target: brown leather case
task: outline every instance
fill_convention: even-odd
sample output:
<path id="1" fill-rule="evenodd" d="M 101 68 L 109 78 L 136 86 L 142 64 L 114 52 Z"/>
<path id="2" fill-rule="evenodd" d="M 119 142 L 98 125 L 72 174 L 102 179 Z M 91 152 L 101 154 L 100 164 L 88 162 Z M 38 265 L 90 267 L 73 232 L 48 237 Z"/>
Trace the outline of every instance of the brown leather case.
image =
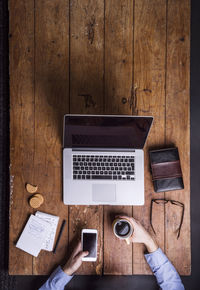
<path id="1" fill-rule="evenodd" d="M 181 168 L 179 156 L 178 152 L 178 148 L 167 148 L 169 149 L 153 150 L 149 152 L 150 156 L 151 170 L 152 174 L 152 178 L 155 192 L 159 192 L 166 191 L 182 189 L 184 188 Z"/>

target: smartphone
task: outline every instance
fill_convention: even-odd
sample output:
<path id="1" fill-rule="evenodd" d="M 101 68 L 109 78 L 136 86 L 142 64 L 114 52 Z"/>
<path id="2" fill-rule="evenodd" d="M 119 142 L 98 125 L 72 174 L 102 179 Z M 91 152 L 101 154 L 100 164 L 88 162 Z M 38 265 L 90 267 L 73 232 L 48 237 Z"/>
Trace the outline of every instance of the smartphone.
<path id="1" fill-rule="evenodd" d="M 96 261 L 97 259 L 97 239 L 98 233 L 96 229 L 83 229 L 81 233 L 81 239 L 82 247 L 83 251 L 87 251 L 90 253 L 85 257 L 81 259 L 84 261 Z"/>

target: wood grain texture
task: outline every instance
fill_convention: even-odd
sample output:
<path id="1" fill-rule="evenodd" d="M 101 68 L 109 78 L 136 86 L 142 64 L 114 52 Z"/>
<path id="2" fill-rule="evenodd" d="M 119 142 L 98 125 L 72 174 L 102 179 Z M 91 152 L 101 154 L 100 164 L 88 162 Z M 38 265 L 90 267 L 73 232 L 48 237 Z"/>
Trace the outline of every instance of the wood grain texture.
<path id="1" fill-rule="evenodd" d="M 116 1 L 106 1 L 105 12 L 105 111 L 104 109 L 105 114 L 132 114 L 132 76 L 133 54 L 133 1 Z M 123 241 L 121 241 L 115 237 L 112 231 L 112 223 L 116 214 L 124 214 L 132 217 L 132 206 L 104 206 L 104 274 L 119 275 L 128 274 L 132 274 L 132 246 Z"/>
<path id="2" fill-rule="evenodd" d="M 169 0 L 168 5 L 167 32 L 167 68 L 166 91 L 166 142 L 178 146 L 183 174 L 184 184 L 184 190 L 170 192 L 166 193 L 166 198 L 177 200 L 185 204 L 185 212 L 183 224 L 181 231 L 180 238 L 176 240 L 176 232 L 180 219 L 180 211 L 175 207 L 170 206 L 166 207 L 165 233 L 166 239 L 166 253 L 167 255 L 181 275 L 190 275 L 191 271 L 191 253 L 190 249 L 191 245 L 190 236 L 190 133 L 190 107 L 189 103 L 190 99 L 189 90 L 190 66 L 190 0 L 174 1 Z"/>
<path id="3" fill-rule="evenodd" d="M 185 204 L 185 215 L 179 240 L 176 239 L 176 231 L 180 218 L 180 210 L 170 204 L 153 206 L 153 225 L 156 231 L 156 238 L 160 247 L 164 250 L 181 275 L 189 275 L 191 270 L 190 217 L 190 179 L 189 164 L 190 160 L 189 125 L 189 74 L 190 40 L 190 0 L 184 0 L 117 0 L 78 0 L 32 1 L 10 0 L 10 135 L 11 185 L 10 214 L 9 274 L 48 274 L 71 253 L 82 228 L 96 228 L 99 234 L 98 245 L 98 259 L 96 263 L 83 263 L 77 274 L 115 274 L 119 275 L 144 274 L 152 274 L 143 256 L 144 249 L 142 245 L 127 246 L 125 242 L 121 242 L 113 236 L 111 225 L 115 215 L 121 213 L 134 216 L 152 233 L 149 222 L 150 204 L 152 198 L 164 198 L 179 200 Z M 63 115 L 70 112 L 84 114 L 121 114 L 154 116 L 154 121 L 145 148 L 145 206 L 140 207 L 122 206 L 74 206 L 66 207 L 62 201 L 62 143 Z M 30 214 L 35 212 L 28 205 L 29 194 L 25 190 L 26 181 L 39 186 L 38 192 L 44 195 L 45 201 L 39 210 L 60 216 L 58 231 L 64 218 L 67 222 L 56 255 L 42 250 L 37 259 L 16 248 L 15 244 Z M 154 193 L 149 167 L 148 150 L 173 145 L 178 146 L 184 179 L 185 189 L 180 191 L 164 193 Z"/>
<path id="4" fill-rule="evenodd" d="M 9 274 L 32 274 L 32 257 L 26 253 L 15 247 L 17 240 L 28 217 L 31 212 L 27 202 L 29 196 L 25 189 L 25 182 L 33 182 L 33 173 L 32 168 L 34 157 L 34 13 L 34 1 L 30 0 L 25 2 L 21 1 L 14 1 L 9 1 L 10 17 L 9 29 L 10 61 L 10 150 L 10 215 L 9 248 Z"/>
<path id="5" fill-rule="evenodd" d="M 110 1 L 106 1 L 105 10 L 105 114 L 131 114 L 133 105 L 132 94 L 133 63 L 133 0 L 119 1 L 112 0 Z"/>
<path id="6" fill-rule="evenodd" d="M 89 114 L 102 114 L 104 100 L 103 91 L 104 87 L 103 83 L 104 63 L 103 59 L 104 55 L 103 48 L 104 50 L 104 1 L 100 0 L 88 1 L 90 0 L 73 0 L 70 5 L 70 113 Z"/>
<path id="7" fill-rule="evenodd" d="M 149 170 L 149 162 L 148 153 L 149 149 L 163 146 L 165 139 L 165 62 L 166 40 L 166 7 L 162 0 L 143 0 L 136 0 L 134 13 L 135 17 L 134 28 L 134 100 L 135 106 L 134 110 L 139 115 L 154 116 L 154 121 L 145 148 L 144 162 L 145 170 L 145 205 L 141 207 L 133 207 L 133 216 L 140 221 L 147 230 L 150 230 L 150 204 L 152 198 L 164 198 L 164 193 L 154 194 L 151 177 Z M 143 254 L 144 250 L 143 245 L 139 244 L 133 244 L 133 274 L 150 274 L 151 272 Z M 164 249 L 164 207 L 154 207 L 154 215 L 160 218 L 153 218 L 153 222 L 157 233 L 157 239 L 160 247 Z"/>
<path id="8" fill-rule="evenodd" d="M 69 57 L 69 40 L 68 36 L 69 26 L 69 8 L 68 1 L 61 1 L 36 1 L 35 12 L 35 137 L 34 180 L 34 184 L 37 184 L 39 192 L 43 195 L 45 200 L 43 205 L 38 210 L 56 215 L 60 217 L 58 230 L 63 219 L 68 220 L 68 207 L 62 203 L 62 144 L 63 118 L 64 114 L 68 113 L 69 95 Z M 65 257 L 67 249 L 68 239 L 68 227 L 67 223 L 55 254 L 43 250 L 38 257 L 33 259 L 33 274 L 49 274 Z"/>
<path id="9" fill-rule="evenodd" d="M 102 114 L 103 112 L 103 72 L 103 58 L 104 54 L 103 50 L 104 46 L 104 1 L 100 0 L 91 1 L 87 0 L 76 0 L 71 2 L 70 9 L 70 113 L 95 114 Z M 74 248 L 74 240 L 80 238 L 81 228 L 93 228 L 98 230 L 98 260 L 94 263 L 83 263 L 77 273 L 80 274 L 96 274 L 100 275 L 102 273 L 103 261 L 103 206 L 70 206 L 69 217 L 69 240 Z"/>

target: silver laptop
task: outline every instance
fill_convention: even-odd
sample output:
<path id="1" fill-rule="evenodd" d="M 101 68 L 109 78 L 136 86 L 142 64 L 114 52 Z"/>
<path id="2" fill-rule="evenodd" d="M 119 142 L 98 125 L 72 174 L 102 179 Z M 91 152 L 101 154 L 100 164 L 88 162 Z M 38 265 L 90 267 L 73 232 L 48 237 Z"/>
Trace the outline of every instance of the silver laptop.
<path id="1" fill-rule="evenodd" d="M 64 204 L 71 205 L 97 205 L 101 204 L 118 205 L 144 205 L 144 159 L 143 148 L 149 132 L 153 119 L 152 117 L 125 116 L 117 115 L 64 115 L 64 122 L 63 159 L 63 198 Z"/>

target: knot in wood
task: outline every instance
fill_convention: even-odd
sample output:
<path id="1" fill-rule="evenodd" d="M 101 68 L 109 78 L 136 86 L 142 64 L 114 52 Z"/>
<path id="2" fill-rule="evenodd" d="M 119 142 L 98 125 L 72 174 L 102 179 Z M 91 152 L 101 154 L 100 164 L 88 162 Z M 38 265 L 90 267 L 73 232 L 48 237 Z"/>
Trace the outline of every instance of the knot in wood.
<path id="1" fill-rule="evenodd" d="M 122 103 L 125 104 L 127 103 L 127 98 L 123 97 L 122 99 Z"/>

